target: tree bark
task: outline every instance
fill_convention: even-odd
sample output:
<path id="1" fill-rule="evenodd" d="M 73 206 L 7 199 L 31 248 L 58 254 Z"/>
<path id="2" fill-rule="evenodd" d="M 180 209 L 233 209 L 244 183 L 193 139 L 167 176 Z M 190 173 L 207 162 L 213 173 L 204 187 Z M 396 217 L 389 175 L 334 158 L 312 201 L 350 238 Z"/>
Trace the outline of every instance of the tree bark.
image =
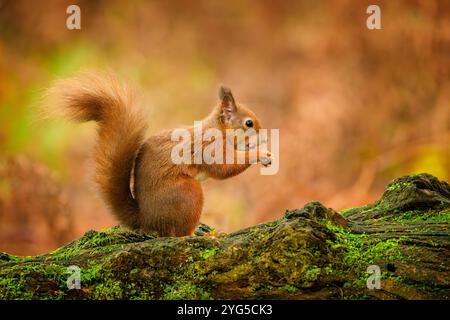
<path id="1" fill-rule="evenodd" d="M 227 234 L 217 232 L 204 225 L 199 226 L 194 236 L 176 238 L 142 234 L 117 227 L 101 231 L 89 231 L 81 238 L 53 252 L 33 257 L 19 257 L 0 252 L 0 299 L 449 299 L 449 249 L 450 185 L 427 174 L 399 178 L 389 183 L 379 200 L 367 206 L 345 210 L 339 213 L 316 202 L 306 204 L 302 209 L 289 210 L 278 220 Z M 67 271 L 68 266 L 79 266 L 80 289 L 69 289 L 68 284 L 78 275 Z M 380 271 L 380 288 L 377 289 L 377 274 L 366 272 L 369 266 Z"/>

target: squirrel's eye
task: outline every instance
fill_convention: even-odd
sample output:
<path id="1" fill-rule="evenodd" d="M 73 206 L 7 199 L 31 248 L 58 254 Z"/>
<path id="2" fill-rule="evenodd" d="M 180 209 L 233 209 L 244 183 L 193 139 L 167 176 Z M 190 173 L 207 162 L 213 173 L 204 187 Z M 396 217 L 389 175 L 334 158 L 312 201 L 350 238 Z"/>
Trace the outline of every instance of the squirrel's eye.
<path id="1" fill-rule="evenodd" d="M 252 120 L 251 119 L 247 119 L 245 123 L 246 127 L 251 128 L 252 128 L 254 124 Z"/>

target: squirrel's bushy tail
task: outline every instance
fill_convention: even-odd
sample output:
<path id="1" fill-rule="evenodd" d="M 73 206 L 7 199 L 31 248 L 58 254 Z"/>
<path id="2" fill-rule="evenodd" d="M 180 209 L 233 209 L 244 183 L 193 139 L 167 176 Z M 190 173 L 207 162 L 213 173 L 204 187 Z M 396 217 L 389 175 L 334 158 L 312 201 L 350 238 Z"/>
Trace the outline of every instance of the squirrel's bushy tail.
<path id="1" fill-rule="evenodd" d="M 100 123 L 98 132 L 99 138 L 95 149 L 96 179 L 103 197 L 121 223 L 131 228 L 138 228 L 138 203 L 133 197 L 130 187 L 130 179 L 136 155 L 144 139 L 146 128 L 146 122 L 141 110 L 133 102 L 133 96 L 128 87 L 109 75 L 101 75 L 97 73 L 84 73 L 75 78 L 57 81 L 48 91 L 47 98 L 47 106 L 58 114 L 70 119 L 82 122 L 92 120 Z"/>

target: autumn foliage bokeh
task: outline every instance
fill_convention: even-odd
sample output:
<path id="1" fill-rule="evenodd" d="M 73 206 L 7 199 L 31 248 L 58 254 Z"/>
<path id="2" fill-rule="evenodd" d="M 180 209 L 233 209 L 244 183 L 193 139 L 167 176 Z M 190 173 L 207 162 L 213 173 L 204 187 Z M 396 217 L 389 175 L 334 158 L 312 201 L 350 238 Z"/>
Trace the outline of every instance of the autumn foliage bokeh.
<path id="1" fill-rule="evenodd" d="M 200 119 L 217 103 L 217 87 L 224 83 L 232 88 L 236 99 L 252 107 L 267 128 L 280 128 L 280 170 L 276 176 L 261 176 L 257 165 L 238 177 L 225 181 L 208 181 L 204 183 L 205 205 L 202 221 L 226 232 L 280 217 L 286 208 L 302 207 L 308 201 L 317 200 L 338 210 L 367 203 L 377 198 L 389 180 L 401 175 L 428 172 L 448 181 L 450 177 L 450 1 L 250 1 L 75 1 L 81 8 L 81 30 L 69 30 L 65 27 L 66 9 L 73 1 L 0 1 L 0 251 L 18 254 L 36 254 L 56 248 L 92 229 L 106 228 L 117 223 L 104 206 L 93 184 L 91 151 L 95 140 L 95 125 L 40 120 L 36 111 L 45 88 L 54 79 L 68 76 L 89 68 L 112 70 L 122 79 L 129 81 L 138 93 L 138 99 L 149 115 L 149 134 Z M 368 30 L 366 7 L 371 4 L 379 4 L 382 14 L 382 30 Z"/>

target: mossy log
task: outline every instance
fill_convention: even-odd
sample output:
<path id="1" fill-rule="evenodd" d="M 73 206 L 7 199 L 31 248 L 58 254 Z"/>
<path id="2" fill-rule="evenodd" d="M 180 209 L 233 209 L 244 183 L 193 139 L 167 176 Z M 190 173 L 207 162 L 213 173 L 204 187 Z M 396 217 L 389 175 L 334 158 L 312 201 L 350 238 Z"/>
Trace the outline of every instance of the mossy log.
<path id="1" fill-rule="evenodd" d="M 19 257 L 0 253 L 0 299 L 450 299 L 449 257 L 450 185 L 426 174 L 399 178 L 388 184 L 380 200 L 369 205 L 337 212 L 317 202 L 309 203 L 301 209 L 289 210 L 278 220 L 227 234 L 217 232 L 204 225 L 199 226 L 194 236 L 175 238 L 141 234 L 116 227 L 101 231 L 89 231 L 81 238 L 53 252 L 33 257 Z M 378 265 L 381 272 L 381 289 L 368 289 L 367 284 L 369 265 Z M 80 289 L 68 289 L 67 280 L 70 275 L 66 268 L 73 265 L 80 268 Z"/>

